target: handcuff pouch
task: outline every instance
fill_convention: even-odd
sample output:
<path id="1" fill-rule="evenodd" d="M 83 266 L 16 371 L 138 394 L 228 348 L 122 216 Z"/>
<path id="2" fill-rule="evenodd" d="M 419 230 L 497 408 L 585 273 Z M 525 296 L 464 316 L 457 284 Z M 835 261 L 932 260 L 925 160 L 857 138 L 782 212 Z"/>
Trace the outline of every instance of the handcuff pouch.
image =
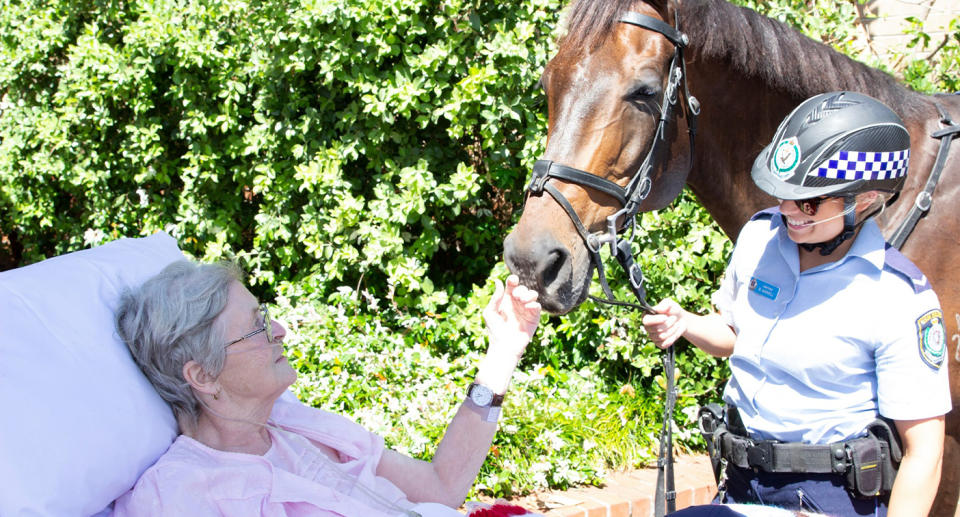
<path id="1" fill-rule="evenodd" d="M 868 435 L 867 437 L 847 441 L 845 446 L 849 464 L 847 475 L 847 486 L 856 497 L 876 497 L 884 487 L 884 460 L 880 440 Z"/>

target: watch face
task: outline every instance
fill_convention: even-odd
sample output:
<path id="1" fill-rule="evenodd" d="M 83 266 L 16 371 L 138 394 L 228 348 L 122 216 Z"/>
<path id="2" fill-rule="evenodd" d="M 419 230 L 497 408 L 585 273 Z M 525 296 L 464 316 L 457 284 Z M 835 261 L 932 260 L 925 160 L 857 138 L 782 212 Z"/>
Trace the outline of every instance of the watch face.
<path id="1" fill-rule="evenodd" d="M 471 400 L 478 406 L 488 406 L 492 403 L 493 397 L 492 391 L 486 387 L 475 383 L 471 388 L 470 395 Z"/>

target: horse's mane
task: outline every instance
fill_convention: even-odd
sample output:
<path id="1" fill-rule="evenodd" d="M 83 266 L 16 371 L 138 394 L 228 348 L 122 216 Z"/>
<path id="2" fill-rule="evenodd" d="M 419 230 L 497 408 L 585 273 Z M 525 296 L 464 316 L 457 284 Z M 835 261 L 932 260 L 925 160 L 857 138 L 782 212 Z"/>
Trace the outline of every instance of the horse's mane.
<path id="1" fill-rule="evenodd" d="M 924 106 L 921 95 L 901 85 L 889 74 L 856 61 L 822 43 L 812 40 L 785 24 L 723 0 L 681 0 L 681 29 L 690 36 L 692 57 L 722 60 L 746 77 L 758 78 L 770 87 L 801 99 L 826 91 L 843 90 L 858 91 L 877 98 L 905 116 L 919 112 Z M 576 0 L 567 13 L 567 42 L 583 46 L 596 46 L 612 31 L 620 14 L 631 9 L 637 0 Z M 669 0 L 647 0 L 660 14 L 665 15 Z"/>
<path id="2" fill-rule="evenodd" d="M 769 86 L 803 99 L 822 92 L 840 90 L 852 90 L 871 95 L 904 114 L 919 108 L 921 96 L 901 85 L 889 74 L 856 61 L 822 43 L 812 40 L 783 23 L 722 0 L 684 0 L 681 5 L 682 28 L 691 38 L 691 45 L 700 56 L 724 60 L 747 77 L 758 77 Z"/>

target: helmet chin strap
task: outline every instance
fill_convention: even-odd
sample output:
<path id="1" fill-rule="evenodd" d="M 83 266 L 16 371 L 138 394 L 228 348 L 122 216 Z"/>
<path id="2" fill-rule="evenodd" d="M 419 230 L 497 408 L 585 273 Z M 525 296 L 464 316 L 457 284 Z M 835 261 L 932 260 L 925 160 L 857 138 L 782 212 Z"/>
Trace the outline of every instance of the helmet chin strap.
<path id="1" fill-rule="evenodd" d="M 847 196 L 843 198 L 844 200 L 844 207 L 843 211 L 835 216 L 819 221 L 810 224 L 810 226 L 827 222 L 840 217 L 844 217 L 844 228 L 836 237 L 828 241 L 817 243 L 798 243 L 800 247 L 810 252 L 820 247 L 819 252 L 823 257 L 829 255 L 844 242 L 854 236 L 859 225 L 863 223 L 868 218 L 866 218 L 858 224 L 855 223 L 856 216 L 855 212 L 856 202 L 855 196 Z"/>

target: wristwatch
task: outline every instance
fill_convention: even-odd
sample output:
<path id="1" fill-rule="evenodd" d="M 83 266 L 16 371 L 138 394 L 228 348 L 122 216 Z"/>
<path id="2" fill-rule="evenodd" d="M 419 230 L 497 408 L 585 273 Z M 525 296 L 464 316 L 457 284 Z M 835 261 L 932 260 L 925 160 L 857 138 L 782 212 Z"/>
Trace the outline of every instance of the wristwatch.
<path id="1" fill-rule="evenodd" d="M 473 383 L 468 387 L 467 400 L 472 408 L 478 411 L 486 422 L 497 422 L 500 413 L 504 395 L 494 394 L 492 390 L 486 386 L 477 383 Z"/>

